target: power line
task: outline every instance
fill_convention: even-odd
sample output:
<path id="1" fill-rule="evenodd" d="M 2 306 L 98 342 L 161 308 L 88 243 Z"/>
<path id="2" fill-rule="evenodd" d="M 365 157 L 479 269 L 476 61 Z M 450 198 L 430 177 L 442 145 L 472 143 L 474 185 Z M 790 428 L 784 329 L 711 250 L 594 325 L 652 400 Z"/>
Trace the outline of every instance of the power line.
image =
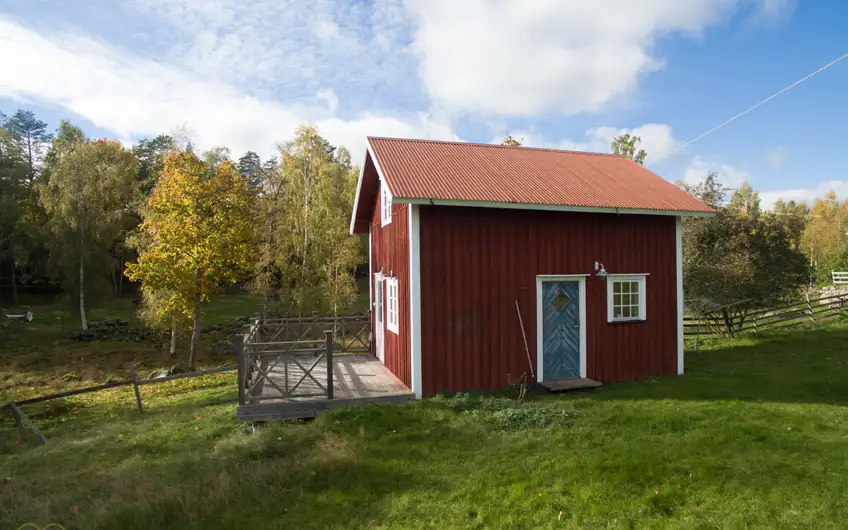
<path id="1" fill-rule="evenodd" d="M 771 100 L 795 87 L 819 73 L 848 57 L 848 53 L 845 54 L 815 71 L 802 78 L 742 112 L 689 141 L 671 151 L 664 156 L 653 162 L 655 163 L 661 161 L 671 156 L 684 148 L 705 137 L 759 107 Z"/>

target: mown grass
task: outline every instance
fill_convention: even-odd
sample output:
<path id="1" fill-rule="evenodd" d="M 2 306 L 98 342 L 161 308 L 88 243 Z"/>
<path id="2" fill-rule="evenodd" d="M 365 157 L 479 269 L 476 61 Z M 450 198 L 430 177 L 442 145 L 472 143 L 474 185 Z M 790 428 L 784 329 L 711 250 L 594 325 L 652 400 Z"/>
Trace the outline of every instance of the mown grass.
<path id="1" fill-rule="evenodd" d="M 24 409 L 51 441 L 39 447 L 28 432 L 18 432 L 8 416 L 0 418 L 0 470 L 0 526 L 14 528 L 30 520 L 40 525 L 53 521 L 74 528 L 842 528 L 848 517 L 848 349 L 848 325 L 825 327 L 708 344 L 703 352 L 688 354 L 686 376 L 606 386 L 582 393 L 540 396 L 521 406 L 497 396 L 438 397 L 408 404 L 357 407 L 323 415 L 313 422 L 276 422 L 253 429 L 235 421 L 234 405 L 218 403 L 235 396 L 231 374 L 144 387 L 146 413 L 136 413 L 131 389 L 124 388 Z"/>

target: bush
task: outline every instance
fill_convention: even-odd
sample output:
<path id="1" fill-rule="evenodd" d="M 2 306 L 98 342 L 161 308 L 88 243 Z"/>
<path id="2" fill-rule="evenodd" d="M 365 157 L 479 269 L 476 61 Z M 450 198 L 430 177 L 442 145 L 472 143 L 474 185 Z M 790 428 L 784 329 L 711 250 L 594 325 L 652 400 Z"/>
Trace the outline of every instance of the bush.
<path id="1" fill-rule="evenodd" d="M 490 425 L 495 429 L 504 432 L 514 432 L 530 429 L 545 429 L 564 428 L 571 425 L 575 416 L 575 410 L 571 407 L 564 407 L 562 403 L 524 403 L 512 398 L 495 395 L 468 393 L 460 393 L 450 396 L 441 396 L 433 399 L 443 400 L 446 406 L 458 412 L 472 416 Z"/>

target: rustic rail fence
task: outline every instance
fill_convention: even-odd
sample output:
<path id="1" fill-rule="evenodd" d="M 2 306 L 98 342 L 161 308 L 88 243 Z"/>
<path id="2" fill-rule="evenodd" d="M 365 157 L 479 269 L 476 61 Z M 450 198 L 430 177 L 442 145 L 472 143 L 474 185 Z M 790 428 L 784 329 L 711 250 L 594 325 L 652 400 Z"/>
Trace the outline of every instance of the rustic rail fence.
<path id="1" fill-rule="evenodd" d="M 320 398 L 333 399 L 333 357 L 338 354 L 366 353 L 370 351 L 370 315 L 361 315 L 337 317 L 322 317 L 314 314 L 310 317 L 276 318 L 257 317 L 248 325 L 245 335 L 236 339 L 236 349 L 238 372 L 239 405 L 252 405 L 267 401 L 285 399 Z"/>
<path id="2" fill-rule="evenodd" d="M 813 299 L 808 296 L 806 300 L 773 308 L 752 311 L 732 324 L 729 330 L 723 315 L 719 312 L 707 313 L 699 315 L 684 315 L 684 337 L 694 339 L 711 336 L 774 330 L 806 323 L 821 323 L 837 317 L 848 309 L 848 293 L 824 296 Z"/>
<path id="3" fill-rule="evenodd" d="M 0 411 L 8 408 L 12 414 L 18 426 L 25 426 L 31 430 L 42 443 L 46 443 L 47 439 L 35 426 L 20 407 L 33 404 L 114 388 L 128 386 L 133 386 L 134 395 L 139 413 L 144 411 L 140 387 L 147 385 L 182 379 L 198 377 L 237 370 L 238 365 L 232 365 L 205 370 L 140 380 L 136 377 L 135 364 L 130 369 L 130 379 L 110 382 L 98 385 L 70 390 L 57 393 L 4 403 L 0 403 Z"/>

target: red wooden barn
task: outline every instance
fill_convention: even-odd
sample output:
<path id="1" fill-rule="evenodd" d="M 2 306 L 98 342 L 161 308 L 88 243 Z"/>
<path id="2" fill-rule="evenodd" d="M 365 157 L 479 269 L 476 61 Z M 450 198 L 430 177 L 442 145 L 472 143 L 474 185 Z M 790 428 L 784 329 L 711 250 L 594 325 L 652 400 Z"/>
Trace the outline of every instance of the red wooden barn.
<path id="1" fill-rule="evenodd" d="M 616 155 L 467 143 L 369 137 L 358 183 L 350 232 L 369 235 L 369 262 L 374 354 L 419 397 L 444 392 L 501 388 L 522 373 L 548 385 L 593 380 L 609 383 L 684 372 L 682 322 L 683 306 L 680 217 L 713 215 L 713 210 L 637 163 Z"/>

